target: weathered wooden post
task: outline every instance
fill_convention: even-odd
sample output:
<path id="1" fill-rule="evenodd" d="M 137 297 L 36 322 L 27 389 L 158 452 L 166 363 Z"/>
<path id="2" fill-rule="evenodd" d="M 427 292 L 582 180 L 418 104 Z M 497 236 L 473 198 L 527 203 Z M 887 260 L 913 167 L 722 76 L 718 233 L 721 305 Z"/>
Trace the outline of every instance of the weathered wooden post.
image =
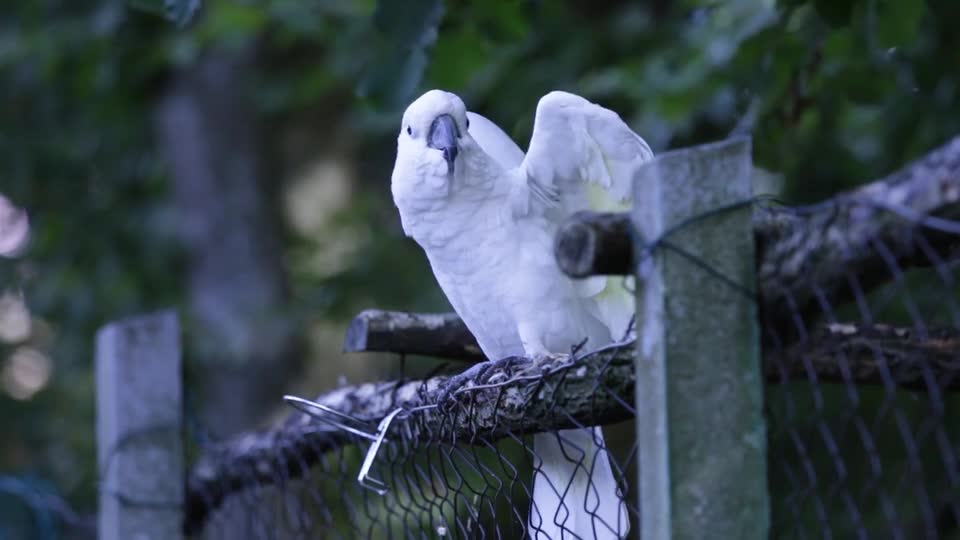
<path id="1" fill-rule="evenodd" d="M 763 383 L 759 360 L 759 337 L 754 297 L 754 241 L 750 204 L 744 204 L 752 197 L 750 139 L 737 139 L 665 154 L 643 166 L 635 185 L 633 219 L 639 233 L 635 250 L 637 266 L 638 333 L 637 350 L 637 421 L 640 461 L 639 483 L 642 539 L 646 540 L 707 538 L 747 540 L 768 538 L 769 510 L 766 476 L 766 437 L 763 413 Z"/>
<path id="2" fill-rule="evenodd" d="M 96 346 L 97 423 L 98 461 L 100 480 L 99 539 L 104 540 L 164 540 L 182 537 L 185 474 L 182 435 L 182 389 L 180 331 L 176 314 L 171 310 L 108 324 L 98 332 Z"/>

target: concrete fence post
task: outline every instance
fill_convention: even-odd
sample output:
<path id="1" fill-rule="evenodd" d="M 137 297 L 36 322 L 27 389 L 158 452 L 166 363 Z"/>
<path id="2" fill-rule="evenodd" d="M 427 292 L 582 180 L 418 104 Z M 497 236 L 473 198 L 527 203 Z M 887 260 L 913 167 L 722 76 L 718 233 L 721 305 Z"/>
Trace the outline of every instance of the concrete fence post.
<path id="1" fill-rule="evenodd" d="M 759 336 L 754 296 L 754 241 L 749 200 L 752 195 L 750 140 L 736 139 L 661 155 L 642 167 L 635 184 L 633 220 L 637 233 L 637 305 L 638 321 L 636 402 L 640 461 L 639 484 L 642 539 L 655 540 L 706 538 L 746 540 L 766 540 L 769 527 L 769 507 L 766 476 L 766 437 L 763 410 L 763 383 L 759 359 Z"/>
<path id="2" fill-rule="evenodd" d="M 180 331 L 176 314 L 170 310 L 108 324 L 98 332 L 96 342 L 96 377 L 98 464 L 100 483 L 99 536 L 100 540 L 165 540 L 182 538 L 185 467 L 182 434 L 182 385 Z"/>

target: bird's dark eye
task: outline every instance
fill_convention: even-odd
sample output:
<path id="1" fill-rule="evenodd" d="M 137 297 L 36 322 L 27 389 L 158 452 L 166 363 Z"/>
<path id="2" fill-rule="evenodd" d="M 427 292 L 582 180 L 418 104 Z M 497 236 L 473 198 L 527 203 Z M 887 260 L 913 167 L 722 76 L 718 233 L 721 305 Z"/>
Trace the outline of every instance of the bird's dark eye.
<path id="1" fill-rule="evenodd" d="M 406 130 L 408 134 L 408 135 L 412 136 L 412 128 L 409 126 L 407 126 Z"/>

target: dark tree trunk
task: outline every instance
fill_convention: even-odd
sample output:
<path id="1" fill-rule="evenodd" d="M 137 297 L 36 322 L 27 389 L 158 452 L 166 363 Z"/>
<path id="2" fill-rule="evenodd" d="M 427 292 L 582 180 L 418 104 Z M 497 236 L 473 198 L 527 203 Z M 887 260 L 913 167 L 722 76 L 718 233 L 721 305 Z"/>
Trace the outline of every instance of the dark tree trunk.
<path id="1" fill-rule="evenodd" d="M 270 203 L 268 179 L 262 173 L 263 154 L 254 106 L 248 98 L 248 82 L 254 70 L 254 47 L 215 51 L 174 74 L 157 107 L 156 123 L 159 142 L 169 162 L 175 209 L 187 256 L 186 274 L 190 323 L 189 352 L 199 379 L 201 423 L 217 437 L 227 436 L 252 427 L 271 407 L 278 406 L 286 382 L 299 370 L 298 342 L 290 318 L 285 314 L 287 299 L 285 270 L 281 261 L 280 228 Z"/>

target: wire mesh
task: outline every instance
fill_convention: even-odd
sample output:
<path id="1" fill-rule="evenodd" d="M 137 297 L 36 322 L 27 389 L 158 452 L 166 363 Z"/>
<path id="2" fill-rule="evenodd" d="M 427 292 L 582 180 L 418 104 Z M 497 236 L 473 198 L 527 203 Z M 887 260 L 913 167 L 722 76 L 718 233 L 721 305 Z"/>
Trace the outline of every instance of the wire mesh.
<path id="1" fill-rule="evenodd" d="M 871 207 L 858 219 L 896 220 L 897 246 L 878 234 L 862 246 L 846 244 L 839 260 L 852 264 L 828 285 L 814 279 L 775 286 L 778 269 L 760 274 L 766 291 L 781 291 L 778 298 L 761 300 L 763 363 L 767 380 L 768 468 L 773 538 L 956 538 L 960 511 L 960 423 L 951 420 L 960 410 L 958 363 L 960 320 L 953 253 L 960 236 L 960 222 L 909 215 L 902 209 Z M 256 538 L 387 538 L 402 537 L 523 538 L 538 534 L 537 522 L 564 525 L 565 512 L 540 517 L 530 497 L 540 461 L 532 436 L 541 430 L 567 443 L 571 458 L 586 469 L 594 467 L 564 430 L 604 424 L 604 449 L 626 502 L 632 533 L 638 532 L 637 451 L 631 382 L 611 383 L 629 375 L 629 345 L 600 360 L 577 354 L 534 369 L 506 365 L 492 373 L 479 373 L 470 383 L 470 396 L 430 410 L 445 375 L 418 382 L 385 383 L 364 395 L 382 402 L 373 409 L 421 407 L 394 425 L 370 472 L 390 488 L 384 496 L 360 486 L 356 480 L 369 442 L 297 413 L 288 425 L 303 428 L 296 436 L 309 442 L 301 452 L 290 452 L 286 445 L 269 448 L 256 460 L 231 460 L 251 468 L 224 500 L 193 515 L 194 525 L 208 537 L 236 537 L 239 531 Z M 790 211 L 798 220 L 823 213 L 822 207 Z M 823 221 L 817 234 L 828 234 L 839 218 Z M 343 398 L 339 402 L 362 415 L 364 407 Z M 318 433 L 336 437 L 337 444 L 315 442 Z M 725 282 L 700 261 L 706 278 Z M 590 385 L 576 371 L 589 364 Z M 662 241 L 657 249 L 683 249 Z M 562 499 L 568 486 L 558 485 L 555 490 Z M 590 502 L 565 500 L 569 508 Z M 868 258 L 873 265 L 852 265 Z"/>
<path id="2" fill-rule="evenodd" d="M 197 488 L 219 491 L 213 498 L 200 496 L 191 499 L 200 507 L 188 515 L 188 521 L 204 531 L 204 537 L 311 538 L 317 535 L 334 538 L 405 538 L 409 537 L 500 538 L 524 538 L 555 521 L 562 527 L 569 509 L 551 516 L 537 516 L 528 530 L 532 484 L 541 461 L 534 447 L 532 430 L 545 421 L 540 411 L 556 410 L 556 416 L 547 420 L 567 428 L 586 428 L 599 422 L 591 419 L 588 401 L 579 399 L 572 415 L 565 411 L 565 400 L 585 381 L 570 370 L 579 364 L 575 358 L 558 358 L 540 374 L 509 370 L 478 376 L 473 387 L 443 408 L 428 408 L 403 415 L 388 430 L 387 441 L 376 455 L 370 475 L 386 484 L 388 491 L 381 495 L 356 481 L 371 441 L 297 412 L 285 428 L 287 435 L 278 445 L 276 438 L 253 453 L 228 451 L 216 459 L 229 460 L 232 489 L 223 490 L 224 484 L 215 479 L 197 484 Z M 331 400 L 342 405 L 357 395 L 378 396 L 374 409 L 416 408 L 414 399 L 432 400 L 446 375 L 411 383 L 385 383 Z M 604 427 L 603 455 L 609 450 L 613 471 L 628 501 L 636 500 L 627 479 L 635 476 L 636 451 L 631 420 Z M 578 440 L 568 430 L 560 430 L 550 433 L 584 472 L 598 466 L 587 460 Z M 592 382 L 596 396 L 609 395 L 618 410 L 614 415 L 628 420 L 635 412 L 628 402 L 619 400 L 623 388 L 607 389 L 602 377 Z M 500 411 L 505 405 L 518 414 L 499 423 L 495 413 L 486 421 L 463 422 Z M 625 347 L 619 358 L 609 360 L 629 367 L 629 352 Z M 637 514 L 635 502 L 624 509 L 635 523 Z M 562 499 L 568 486 L 555 484 L 551 486 Z M 552 384 L 553 391 L 536 392 L 537 385 Z M 518 383 L 529 396 L 516 398 Z M 223 471 L 208 459 L 210 470 Z M 531 406 L 529 401 L 547 396 Z"/>
<path id="3" fill-rule="evenodd" d="M 960 396 L 957 392 L 958 321 L 955 249 L 960 231 L 959 223 L 930 216 L 914 216 L 906 208 L 863 205 L 861 219 L 892 222 L 900 233 L 895 237 L 873 236 L 861 245 L 844 245 L 838 261 L 871 258 L 872 266 L 843 270 L 835 287 L 824 287 L 812 280 L 798 294 L 783 286 L 786 324 L 765 323 L 764 338 L 769 379 L 766 396 L 769 435 L 768 466 L 775 538 L 957 538 L 960 513 L 960 425 L 953 419 L 960 410 Z M 789 346 L 799 347 L 805 354 L 781 355 Z M 825 356 L 833 363 L 830 371 L 820 368 Z"/>

